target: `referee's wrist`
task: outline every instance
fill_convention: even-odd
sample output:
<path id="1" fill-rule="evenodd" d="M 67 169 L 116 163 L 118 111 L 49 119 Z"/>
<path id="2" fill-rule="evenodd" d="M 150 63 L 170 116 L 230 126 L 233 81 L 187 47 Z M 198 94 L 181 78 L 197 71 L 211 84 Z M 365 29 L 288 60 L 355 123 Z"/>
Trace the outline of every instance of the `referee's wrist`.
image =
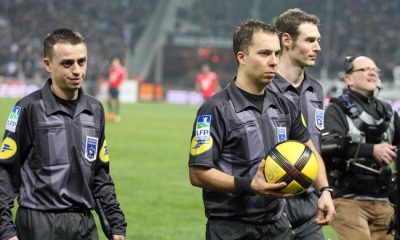
<path id="1" fill-rule="evenodd" d="M 235 175 L 234 180 L 235 193 L 242 194 L 248 194 L 252 193 L 251 189 L 251 185 L 252 179 L 244 177 L 236 176 Z"/>
<path id="2" fill-rule="evenodd" d="M 319 195 L 321 196 L 324 191 L 326 191 L 330 193 L 333 198 L 333 195 L 334 191 L 332 187 L 328 186 L 323 186 L 325 187 L 321 187 L 319 190 Z"/>

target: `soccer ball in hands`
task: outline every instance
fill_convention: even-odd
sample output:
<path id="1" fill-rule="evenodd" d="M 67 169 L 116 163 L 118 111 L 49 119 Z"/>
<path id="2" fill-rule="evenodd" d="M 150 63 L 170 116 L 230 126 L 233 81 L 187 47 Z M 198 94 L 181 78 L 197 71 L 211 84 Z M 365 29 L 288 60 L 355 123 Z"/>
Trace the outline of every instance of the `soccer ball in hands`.
<path id="1" fill-rule="evenodd" d="M 271 183 L 286 182 L 288 185 L 279 192 L 298 194 L 302 193 L 314 182 L 318 174 L 318 165 L 316 156 L 309 147 L 298 141 L 288 140 L 290 141 L 285 141 L 278 144 L 270 150 L 266 158 L 264 171 L 267 182 Z"/>

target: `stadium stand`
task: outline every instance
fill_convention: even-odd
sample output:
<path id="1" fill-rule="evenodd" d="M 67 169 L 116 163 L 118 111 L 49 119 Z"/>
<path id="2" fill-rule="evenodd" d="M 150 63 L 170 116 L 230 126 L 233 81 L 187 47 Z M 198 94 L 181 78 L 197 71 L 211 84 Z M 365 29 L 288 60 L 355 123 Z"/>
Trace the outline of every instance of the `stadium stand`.
<path id="1" fill-rule="evenodd" d="M 256 17 L 271 23 L 279 13 L 288 8 L 298 7 L 321 17 L 322 51 L 316 66 L 310 70 L 313 76 L 336 80 L 345 56 L 365 54 L 378 59 L 378 64 L 384 73 L 381 77 L 384 83 L 393 80 L 392 69 L 400 64 L 400 14 L 400 2 L 391 0 L 372 1 L 362 0 L 351 1 L 341 0 L 328 0 L 322 2 L 318 0 L 288 0 L 283 2 L 279 0 L 262 1 L 258 0 L 240 1 L 222 0 L 218 1 L 208 0 L 168 0 L 172 3 L 179 2 L 175 18 L 174 30 L 170 32 L 163 48 L 164 54 L 163 82 L 167 85 L 173 85 L 179 88 L 193 88 L 193 79 L 201 63 L 209 62 L 221 77 L 222 84 L 230 79 L 236 64 L 231 55 L 231 39 L 234 26 L 246 18 Z M 107 67 L 112 56 L 124 59 L 127 52 L 133 52 L 150 19 L 155 17 L 153 12 L 160 0 L 83 1 L 73 0 L 60 1 L 52 0 L 2 0 L 0 6 L 0 76 L 23 79 L 42 79 L 44 75 L 42 68 L 41 37 L 52 29 L 63 26 L 77 29 L 87 36 L 90 54 L 89 58 L 88 79 L 97 79 L 107 73 Z M 151 81 L 152 76 L 141 76 L 146 81 Z"/>
<path id="2" fill-rule="evenodd" d="M 45 34 L 57 27 L 67 27 L 79 30 L 86 37 L 89 44 L 89 58 L 88 79 L 94 79 L 99 74 L 106 74 L 109 61 L 114 57 L 124 58 L 125 51 L 134 44 L 144 27 L 156 0 L 138 1 L 88 1 L 70 0 L 64 1 L 48 0 L 2 0 L 0 6 L 0 58 L 0 75 L 9 77 L 30 78 L 43 78 L 42 61 L 42 44 L 41 40 Z"/>

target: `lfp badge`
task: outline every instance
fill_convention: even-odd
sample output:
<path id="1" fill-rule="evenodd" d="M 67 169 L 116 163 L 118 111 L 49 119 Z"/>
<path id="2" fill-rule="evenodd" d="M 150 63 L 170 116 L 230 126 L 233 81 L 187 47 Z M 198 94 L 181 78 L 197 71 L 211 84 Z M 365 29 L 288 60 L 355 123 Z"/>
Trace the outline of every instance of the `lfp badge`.
<path id="1" fill-rule="evenodd" d="M 21 111 L 21 107 L 19 106 L 14 106 L 14 107 L 10 113 L 9 117 L 6 124 L 6 130 L 13 132 L 17 131 L 16 130 L 16 128 Z"/>
<path id="2" fill-rule="evenodd" d="M 196 136 L 196 140 L 199 142 L 203 142 L 209 140 L 210 136 L 210 132 L 211 120 L 212 119 L 211 115 L 201 115 L 197 118 L 196 125 L 196 130 L 195 134 Z"/>

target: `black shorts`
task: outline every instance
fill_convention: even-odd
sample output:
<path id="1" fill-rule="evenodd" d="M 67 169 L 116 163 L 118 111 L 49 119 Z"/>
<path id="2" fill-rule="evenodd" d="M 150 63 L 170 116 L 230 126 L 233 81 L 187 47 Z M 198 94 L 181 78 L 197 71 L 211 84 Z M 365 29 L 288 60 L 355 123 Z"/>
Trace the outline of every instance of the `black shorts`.
<path id="1" fill-rule="evenodd" d="M 292 226 L 294 231 L 295 237 L 294 239 L 310 240 L 323 240 L 324 238 L 322 228 L 321 226 L 315 223 L 315 220 L 318 207 L 318 197 L 315 191 L 310 192 L 306 192 L 292 198 L 287 199 L 287 203 L 284 210 L 287 215 L 290 222 Z"/>
<path id="2" fill-rule="evenodd" d="M 272 223 L 257 225 L 242 222 L 238 221 L 209 219 L 207 223 L 206 230 L 206 240 L 223 240 L 227 239 L 232 240 L 238 240 L 242 239 L 251 240 L 289 240 L 293 239 L 293 233 L 288 220 L 284 213 L 278 220 Z"/>
<path id="3" fill-rule="evenodd" d="M 115 88 L 109 88 L 109 92 L 110 98 L 115 99 L 117 99 L 118 101 L 119 97 L 119 89 Z"/>
<path id="4" fill-rule="evenodd" d="M 16 221 L 18 240 L 35 240 L 52 239 L 75 240 L 99 240 L 93 216 L 89 210 L 85 211 L 59 212 L 46 212 L 20 207 L 17 212 Z"/>

